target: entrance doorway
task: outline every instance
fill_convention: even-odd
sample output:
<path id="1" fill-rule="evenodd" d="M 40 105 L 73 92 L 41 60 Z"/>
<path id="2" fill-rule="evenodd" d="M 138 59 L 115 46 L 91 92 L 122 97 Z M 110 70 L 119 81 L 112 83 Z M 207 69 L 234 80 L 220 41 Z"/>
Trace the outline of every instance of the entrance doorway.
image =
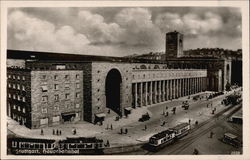
<path id="1" fill-rule="evenodd" d="M 111 69 L 108 73 L 106 79 L 105 85 L 106 103 L 106 107 L 109 108 L 115 112 L 119 115 L 123 114 L 122 113 L 120 104 L 121 102 L 121 86 L 122 80 L 120 72 L 116 69 Z"/>
<path id="2" fill-rule="evenodd" d="M 73 119 L 77 116 L 76 115 L 75 113 L 68 112 L 70 113 L 62 113 L 61 115 L 64 123 L 65 122 L 70 122 L 75 120 Z"/>

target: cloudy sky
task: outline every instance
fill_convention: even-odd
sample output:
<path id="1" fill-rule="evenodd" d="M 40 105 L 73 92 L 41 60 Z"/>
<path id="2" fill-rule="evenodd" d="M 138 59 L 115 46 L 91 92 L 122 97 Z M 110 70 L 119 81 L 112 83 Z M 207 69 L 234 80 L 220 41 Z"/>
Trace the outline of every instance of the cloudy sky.
<path id="1" fill-rule="evenodd" d="M 235 50 L 241 48 L 241 11 L 237 8 L 219 7 L 221 8 L 191 7 L 154 7 L 150 8 L 140 7 L 129 8 L 119 7 L 112 8 L 108 7 L 96 7 L 94 8 L 10 8 L 8 11 L 8 49 L 13 49 L 39 51 L 47 51 L 80 54 L 105 55 L 116 56 L 124 56 L 134 54 L 144 54 L 152 51 L 156 52 L 165 50 L 165 33 L 176 30 L 184 34 L 184 49 L 207 48 L 212 48 L 216 47 Z"/>

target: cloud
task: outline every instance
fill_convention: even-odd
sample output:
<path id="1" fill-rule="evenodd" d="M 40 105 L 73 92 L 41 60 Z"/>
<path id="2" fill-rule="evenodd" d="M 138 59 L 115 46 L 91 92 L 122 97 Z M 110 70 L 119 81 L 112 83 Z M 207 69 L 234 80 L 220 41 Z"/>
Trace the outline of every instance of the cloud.
<path id="1" fill-rule="evenodd" d="M 76 33 L 72 27 L 68 26 L 63 26 L 59 28 L 56 28 L 55 25 L 49 22 L 41 20 L 37 18 L 29 16 L 21 11 L 14 11 L 9 15 L 8 20 L 8 32 L 10 37 L 14 38 L 14 42 L 8 45 L 17 45 L 17 48 L 22 48 L 34 50 L 47 50 L 61 52 L 75 52 L 81 50 L 85 45 L 89 43 L 89 41 L 85 35 Z"/>
<path id="2" fill-rule="evenodd" d="M 115 23 L 105 23 L 104 20 L 103 16 L 102 16 L 98 14 L 94 14 L 88 11 L 80 11 L 78 14 L 78 19 L 80 23 L 80 26 L 79 31 L 87 36 L 91 43 L 96 44 L 115 43 L 119 43 L 121 42 L 120 38 L 121 34 L 125 31 L 117 24 Z"/>
<path id="3" fill-rule="evenodd" d="M 156 17 L 155 24 L 164 32 L 166 32 L 176 30 L 183 32 L 185 35 L 189 35 L 193 36 L 203 34 L 201 35 L 207 34 L 221 30 L 223 26 L 222 20 L 220 16 L 216 14 L 210 12 L 206 12 L 203 18 L 198 15 L 193 13 L 189 13 L 182 16 L 178 14 L 168 13 L 160 14 Z"/>
<path id="4" fill-rule="evenodd" d="M 155 7 L 148 8 L 136 7 L 131 8 L 118 7 L 69 8 L 15 8 L 9 9 L 8 16 L 8 49 L 15 49 L 74 53 L 85 54 L 121 56 L 137 53 L 138 54 L 153 51 L 164 51 L 165 45 L 165 33 L 171 31 L 176 30 L 184 34 L 184 49 L 208 47 L 220 47 L 236 49 L 241 47 L 241 12 L 239 9 L 226 7 Z"/>
<path id="5" fill-rule="evenodd" d="M 153 23 L 151 18 L 152 16 L 149 10 L 145 8 L 126 8 L 122 10 L 115 16 L 115 20 L 121 27 L 125 29 L 125 34 L 122 35 L 122 41 L 127 45 L 132 45 L 137 46 L 135 45 L 149 46 L 153 46 L 158 44 L 161 39 L 162 35 L 160 31 Z"/>

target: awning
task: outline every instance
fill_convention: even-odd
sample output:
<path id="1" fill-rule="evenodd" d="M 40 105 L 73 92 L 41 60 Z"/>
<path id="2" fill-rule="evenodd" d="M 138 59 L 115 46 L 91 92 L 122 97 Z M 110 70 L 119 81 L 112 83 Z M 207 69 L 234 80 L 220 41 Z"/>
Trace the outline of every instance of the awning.
<path id="1" fill-rule="evenodd" d="M 100 114 L 94 114 L 98 117 L 101 118 L 106 116 L 106 114 L 102 113 L 98 113 Z"/>
<path id="2" fill-rule="evenodd" d="M 46 86 L 41 86 L 42 90 L 43 91 L 47 91 L 48 89 L 48 87 Z"/>
<path id="3" fill-rule="evenodd" d="M 126 107 L 125 110 L 130 111 L 134 108 L 131 107 Z"/>

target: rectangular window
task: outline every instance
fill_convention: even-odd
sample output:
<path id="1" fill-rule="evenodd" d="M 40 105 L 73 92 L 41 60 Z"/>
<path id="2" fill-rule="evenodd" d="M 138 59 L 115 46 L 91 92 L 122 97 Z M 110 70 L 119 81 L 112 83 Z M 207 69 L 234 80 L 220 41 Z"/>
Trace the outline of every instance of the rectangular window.
<path id="1" fill-rule="evenodd" d="M 76 79 L 80 79 L 80 75 L 78 74 L 76 74 Z"/>
<path id="2" fill-rule="evenodd" d="M 76 83 L 76 88 L 79 89 L 80 88 L 80 84 L 78 83 Z"/>
<path id="3" fill-rule="evenodd" d="M 16 105 L 14 103 L 13 108 L 14 109 L 16 109 Z"/>
<path id="4" fill-rule="evenodd" d="M 78 108 L 80 107 L 80 104 L 77 103 L 75 107 Z"/>
<path id="5" fill-rule="evenodd" d="M 14 83 L 13 85 L 13 89 L 16 89 L 16 85 Z"/>
<path id="6" fill-rule="evenodd" d="M 11 75 L 9 73 L 8 78 L 9 79 L 11 79 Z"/>
<path id="7" fill-rule="evenodd" d="M 48 100 L 48 96 L 42 96 L 42 102 L 47 102 Z"/>
<path id="8" fill-rule="evenodd" d="M 68 102 L 65 107 L 68 108 L 70 108 L 70 104 Z"/>
<path id="9" fill-rule="evenodd" d="M 8 86 L 8 88 L 11 88 L 11 83 L 9 83 Z"/>
<path id="10" fill-rule="evenodd" d="M 59 89 L 59 85 L 58 84 L 54 84 L 54 89 L 57 90 Z"/>
<path id="11" fill-rule="evenodd" d="M 69 80 L 69 75 L 65 75 L 65 79 L 68 80 Z"/>
<path id="12" fill-rule="evenodd" d="M 16 99 L 16 95 L 14 93 L 13 98 L 14 99 Z"/>
<path id="13" fill-rule="evenodd" d="M 26 79 L 25 76 L 22 76 L 22 80 L 25 80 Z"/>
<path id="14" fill-rule="evenodd" d="M 60 70 L 61 69 L 66 69 L 66 66 L 64 65 L 56 65 L 56 69 Z"/>
<path id="15" fill-rule="evenodd" d="M 10 93 L 8 94 L 9 98 L 11 98 L 11 94 Z"/>
<path id="16" fill-rule="evenodd" d="M 45 80 L 46 80 L 46 75 L 42 75 L 42 79 Z"/>
<path id="17" fill-rule="evenodd" d="M 19 105 L 18 107 L 18 111 L 21 111 L 21 107 Z"/>
<path id="18" fill-rule="evenodd" d="M 17 84 L 17 89 L 20 90 L 20 84 Z"/>
<path id="19" fill-rule="evenodd" d="M 19 94 L 17 97 L 20 102 L 21 98 Z"/>
<path id="20" fill-rule="evenodd" d="M 22 90 L 25 91 L 25 87 L 26 86 L 22 85 Z"/>
<path id="21" fill-rule="evenodd" d="M 65 94 L 65 98 L 67 101 L 70 97 L 70 94 L 68 93 Z"/>
<path id="22" fill-rule="evenodd" d="M 23 109 L 23 113 L 26 113 L 26 111 L 24 107 Z"/>
<path id="23" fill-rule="evenodd" d="M 42 109 L 42 113 L 47 113 L 47 108 L 43 107 Z"/>
<path id="24" fill-rule="evenodd" d="M 70 87 L 70 85 L 69 84 L 65 84 L 65 89 L 69 89 Z"/>
<path id="25" fill-rule="evenodd" d="M 20 80 L 20 76 L 18 74 L 17 79 Z"/>
<path id="26" fill-rule="evenodd" d="M 22 97 L 22 101 L 25 102 L 26 102 L 26 98 L 24 97 Z"/>
<path id="27" fill-rule="evenodd" d="M 59 95 L 57 94 L 58 95 L 54 95 L 54 99 L 55 101 L 59 101 Z"/>
<path id="28" fill-rule="evenodd" d="M 76 98 L 80 98 L 80 93 L 78 91 L 76 94 Z"/>
<path id="29" fill-rule="evenodd" d="M 59 106 L 57 105 L 55 105 L 54 108 L 54 110 L 59 110 Z"/>
<path id="30" fill-rule="evenodd" d="M 58 75 L 54 75 L 54 80 L 58 80 Z"/>
<path id="31" fill-rule="evenodd" d="M 13 75 L 13 79 L 16 79 L 15 75 Z"/>

